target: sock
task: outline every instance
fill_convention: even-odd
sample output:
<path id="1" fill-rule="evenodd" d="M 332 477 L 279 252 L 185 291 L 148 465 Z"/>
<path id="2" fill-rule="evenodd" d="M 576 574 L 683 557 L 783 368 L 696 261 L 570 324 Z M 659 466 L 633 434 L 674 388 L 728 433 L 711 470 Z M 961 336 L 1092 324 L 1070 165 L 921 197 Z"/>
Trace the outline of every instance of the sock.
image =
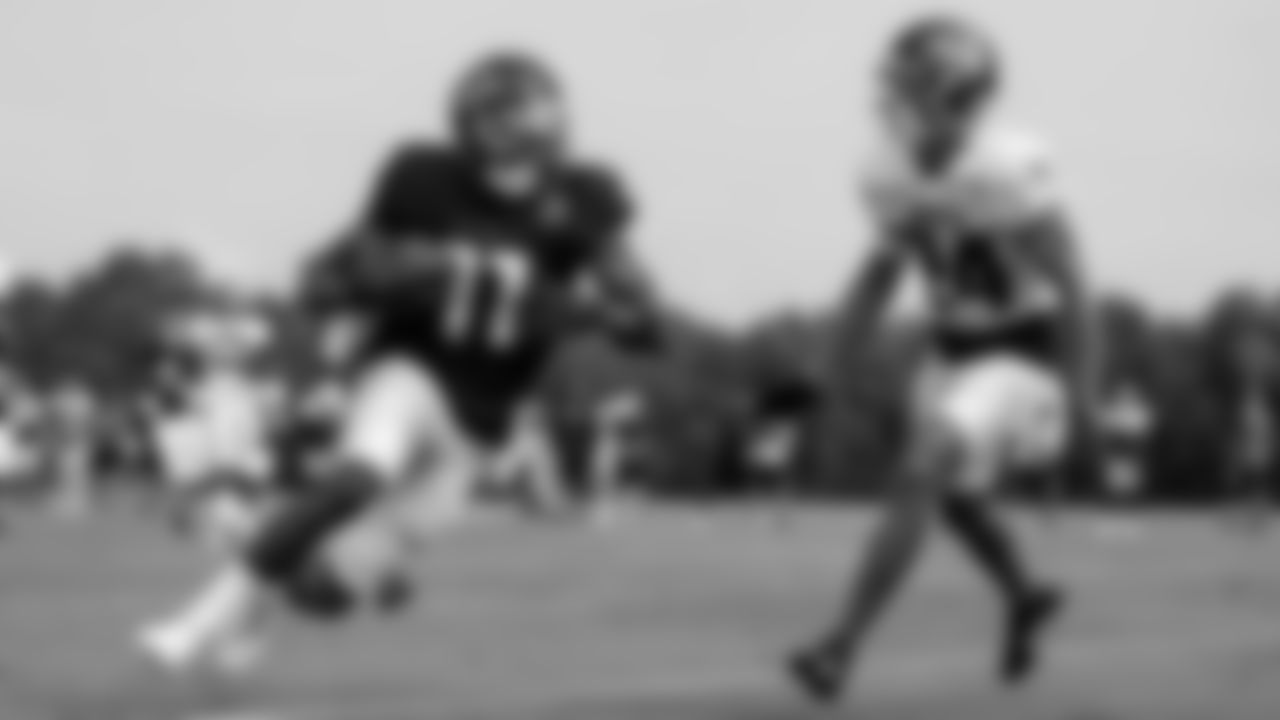
<path id="1" fill-rule="evenodd" d="M 985 501 L 975 497 L 952 494 L 944 501 L 944 516 L 948 525 L 979 566 L 994 582 L 1002 594 L 1009 600 L 1021 599 L 1032 586 L 1031 581 L 1013 537 L 997 519 Z"/>
<path id="2" fill-rule="evenodd" d="M 188 657 L 202 653 L 210 645 L 221 641 L 225 635 L 239 632 L 248 626 L 257 610 L 259 595 L 259 586 L 255 577 L 241 563 L 231 563 L 216 573 L 212 579 L 166 627 L 179 653 Z"/>

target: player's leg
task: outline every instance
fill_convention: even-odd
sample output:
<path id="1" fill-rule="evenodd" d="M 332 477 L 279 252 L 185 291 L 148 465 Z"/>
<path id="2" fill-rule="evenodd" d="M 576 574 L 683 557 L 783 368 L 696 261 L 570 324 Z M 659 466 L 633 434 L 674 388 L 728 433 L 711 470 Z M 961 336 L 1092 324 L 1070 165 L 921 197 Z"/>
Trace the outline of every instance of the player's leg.
<path id="1" fill-rule="evenodd" d="M 1229 502 L 1231 521 L 1238 529 L 1248 532 L 1258 531 L 1265 528 L 1269 506 L 1269 472 L 1265 464 L 1252 457 L 1244 456 L 1232 458 L 1232 465 L 1229 472 L 1230 494 Z"/>
<path id="2" fill-rule="evenodd" d="M 405 473 L 414 453 L 425 390 L 418 368 L 407 360 L 386 358 L 367 367 L 356 388 L 341 431 L 341 461 L 324 467 L 325 477 L 298 484 L 305 489 L 274 510 L 243 555 L 225 563 L 203 590 L 173 618 L 149 628 L 142 637 L 145 650 L 164 664 L 181 667 L 197 662 L 230 635 L 241 633 L 259 612 L 268 592 L 273 590 L 316 614 L 337 613 L 347 605 L 345 593 L 312 563 L 318 547 L 332 534 L 358 516 L 374 502 L 385 484 L 396 482 Z"/>
<path id="3" fill-rule="evenodd" d="M 818 640 L 793 656 L 789 668 L 794 678 L 808 694 L 821 701 L 833 701 L 841 692 L 851 666 L 855 664 L 877 620 L 892 601 L 918 559 L 943 489 L 948 485 L 957 447 L 954 435 L 927 410 L 935 403 L 929 397 L 946 390 L 949 378 L 927 371 L 918 385 L 916 417 L 900 469 L 891 483 L 887 507 L 833 625 Z"/>
<path id="4" fill-rule="evenodd" d="M 221 444 L 216 454 L 220 478 L 205 510 L 204 524 L 206 541 L 228 562 L 236 562 L 271 516 L 289 498 L 272 480 L 273 467 L 266 450 L 266 436 L 255 432 L 246 432 L 233 442 Z M 220 668 L 242 672 L 254 666 L 264 653 L 264 608 L 259 608 L 256 612 L 248 613 L 239 627 L 230 627 L 211 652 Z"/>
<path id="5" fill-rule="evenodd" d="M 559 449 L 547 420 L 539 416 L 527 427 L 519 442 L 524 445 L 523 452 L 527 473 L 528 495 L 534 511 L 542 515 L 563 515 L 569 510 L 570 502 L 566 479 L 567 475 L 563 467 Z"/>
<path id="6" fill-rule="evenodd" d="M 370 598 L 386 611 L 401 608 L 412 595 L 408 563 L 431 537 L 455 527 L 466 516 L 478 479 L 485 474 L 488 456 L 480 451 L 458 424 L 441 387 L 436 382 L 425 382 L 417 423 L 417 452 L 403 482 L 384 495 L 375 508 L 335 536 L 322 551 L 323 564 L 334 579 L 358 597 Z"/>
<path id="7" fill-rule="evenodd" d="M 347 417 L 339 431 L 334 462 L 323 466 L 324 477 L 315 479 L 268 524 L 248 553 L 248 560 L 257 575 L 278 588 L 299 609 L 322 615 L 340 614 L 350 607 L 362 588 L 348 582 L 341 574 L 355 569 L 330 557 L 329 549 L 353 527 L 376 527 L 384 517 L 383 507 L 417 481 L 416 471 L 424 439 L 435 434 L 447 409 L 440 384 L 423 364 L 409 358 L 387 357 L 373 365 L 357 385 Z M 373 558 L 363 551 L 350 557 Z M 373 544 L 363 540 L 356 545 L 367 548 Z"/>
<path id="8" fill-rule="evenodd" d="M 170 514 L 177 528 L 203 542 L 207 512 L 223 489 L 213 487 L 208 451 L 202 418 L 191 413 L 165 418 L 157 427 L 157 437 L 163 472 L 170 496 Z M 142 651 L 153 661 L 168 668 L 181 669 L 197 661 L 204 650 L 197 647 L 201 629 L 212 625 L 219 610 L 247 591 L 249 579 L 244 573 L 217 572 L 174 614 L 149 623 L 140 630 L 137 641 Z M 238 569 L 239 564 L 234 555 L 223 557 L 223 563 Z"/>
<path id="9" fill-rule="evenodd" d="M 977 363 L 958 380 L 942 409 L 960 440 L 955 484 L 947 491 L 943 514 L 948 528 L 999 592 L 1005 607 L 1005 628 L 999 663 L 1000 676 L 1009 681 L 1020 681 L 1035 669 L 1040 632 L 1060 605 L 1060 592 L 1034 574 L 1016 538 L 996 512 L 991 496 L 1009 471 L 1032 464 L 1040 464 L 1059 455 L 1065 442 L 1066 411 L 1064 394 L 1056 378 L 1032 363 L 1011 357 L 996 357 Z"/>

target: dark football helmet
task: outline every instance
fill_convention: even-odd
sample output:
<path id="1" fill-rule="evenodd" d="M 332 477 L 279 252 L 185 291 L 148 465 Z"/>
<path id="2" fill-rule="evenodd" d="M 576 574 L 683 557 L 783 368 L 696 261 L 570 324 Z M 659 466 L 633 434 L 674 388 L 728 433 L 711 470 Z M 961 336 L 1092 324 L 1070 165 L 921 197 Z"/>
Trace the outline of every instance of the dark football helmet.
<path id="1" fill-rule="evenodd" d="M 455 91 L 452 117 L 455 134 L 462 147 L 488 173 L 508 173 L 538 175 L 561 161 L 568 140 L 568 119 L 560 83 L 548 66 L 532 55 L 514 52 L 503 52 L 484 57 L 464 73 Z"/>

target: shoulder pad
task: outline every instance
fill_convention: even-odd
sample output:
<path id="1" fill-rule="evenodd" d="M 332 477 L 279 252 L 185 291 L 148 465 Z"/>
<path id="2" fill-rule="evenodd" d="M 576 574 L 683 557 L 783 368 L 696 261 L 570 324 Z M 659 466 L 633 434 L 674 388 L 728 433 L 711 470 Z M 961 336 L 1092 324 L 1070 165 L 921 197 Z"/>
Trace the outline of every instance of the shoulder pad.
<path id="1" fill-rule="evenodd" d="M 856 185 L 857 198 L 878 222 L 900 220 L 910 209 L 915 174 L 900 149 L 893 143 L 881 139 L 864 158 L 857 170 Z"/>
<path id="2" fill-rule="evenodd" d="M 1037 135 L 1021 130 L 996 126 L 982 133 L 978 138 L 966 163 L 966 172 L 985 189 L 985 194 L 1009 216 L 1020 217 L 1037 214 L 1056 207 L 1060 200 L 1055 181 L 1050 151 L 1046 143 Z"/>
<path id="3" fill-rule="evenodd" d="M 408 141 L 394 148 L 384 165 L 383 178 L 390 178 L 411 174 L 417 176 L 441 174 L 451 172 L 456 169 L 460 161 L 457 152 L 441 144 L 425 141 Z"/>
<path id="4" fill-rule="evenodd" d="M 392 152 L 377 177 L 365 210 L 363 224 L 373 230 L 391 233 L 421 229 L 409 227 L 418 219 L 431 214 L 422 207 L 423 198 L 449 198 L 448 186 L 458 175 L 460 159 L 456 152 L 438 144 L 423 142 L 410 142 L 401 145 Z"/>

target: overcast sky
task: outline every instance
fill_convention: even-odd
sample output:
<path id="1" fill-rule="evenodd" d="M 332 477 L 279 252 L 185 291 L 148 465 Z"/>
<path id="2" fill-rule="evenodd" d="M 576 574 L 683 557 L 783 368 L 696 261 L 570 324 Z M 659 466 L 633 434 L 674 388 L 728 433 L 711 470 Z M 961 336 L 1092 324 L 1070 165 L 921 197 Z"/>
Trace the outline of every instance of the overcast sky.
<path id="1" fill-rule="evenodd" d="M 850 187 L 855 159 L 869 134 L 869 66 L 895 25 L 926 5 L 890 0 L 44 0 L 0 0 L 0 248 L 16 266 L 59 273 L 83 264 L 117 237 L 140 236 L 194 247 L 220 272 L 245 283 L 281 285 L 304 250 L 352 214 L 387 147 L 406 134 L 438 131 L 446 89 L 461 66 L 487 48 L 515 45 L 544 51 L 567 77 L 583 150 L 615 163 L 627 174 L 643 210 L 635 239 L 669 295 L 706 316 L 734 323 L 784 305 L 814 306 L 829 301 L 843 284 L 867 237 Z M 1280 4 L 1271 0 L 962 0 L 953 5 L 992 25 L 1010 57 L 1011 93 L 1006 114 L 1049 136 L 1102 283 L 1124 287 L 1171 311 L 1192 309 L 1227 281 L 1253 281 L 1280 288 Z"/>

